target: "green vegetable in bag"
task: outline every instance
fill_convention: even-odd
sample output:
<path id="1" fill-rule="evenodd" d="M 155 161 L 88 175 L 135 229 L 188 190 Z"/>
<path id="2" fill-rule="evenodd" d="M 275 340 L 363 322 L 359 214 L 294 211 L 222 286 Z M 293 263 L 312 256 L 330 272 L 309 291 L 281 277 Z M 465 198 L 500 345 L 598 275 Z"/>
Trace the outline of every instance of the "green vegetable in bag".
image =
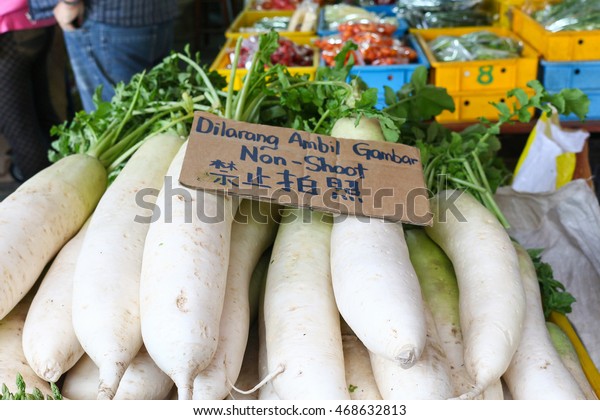
<path id="1" fill-rule="evenodd" d="M 451 36 L 441 36 L 428 43 L 436 59 L 445 62 L 497 59 L 515 58 L 521 56 L 522 44 L 518 41 L 509 37 L 503 37 L 488 31 L 477 31 L 457 37 Z"/>

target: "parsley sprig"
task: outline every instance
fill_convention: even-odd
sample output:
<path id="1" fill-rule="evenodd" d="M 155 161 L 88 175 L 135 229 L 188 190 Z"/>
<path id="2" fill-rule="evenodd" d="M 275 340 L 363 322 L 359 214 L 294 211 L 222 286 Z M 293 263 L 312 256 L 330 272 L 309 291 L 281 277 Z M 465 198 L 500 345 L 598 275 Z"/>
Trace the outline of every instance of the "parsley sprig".
<path id="1" fill-rule="evenodd" d="M 544 249 L 527 249 L 528 253 L 534 265 L 540 286 L 542 302 L 544 312 L 544 316 L 548 319 L 552 311 L 564 314 L 569 314 L 572 310 L 572 304 L 577 300 L 568 292 L 563 284 L 554 278 L 552 267 L 547 263 L 542 260 L 541 255 Z"/>

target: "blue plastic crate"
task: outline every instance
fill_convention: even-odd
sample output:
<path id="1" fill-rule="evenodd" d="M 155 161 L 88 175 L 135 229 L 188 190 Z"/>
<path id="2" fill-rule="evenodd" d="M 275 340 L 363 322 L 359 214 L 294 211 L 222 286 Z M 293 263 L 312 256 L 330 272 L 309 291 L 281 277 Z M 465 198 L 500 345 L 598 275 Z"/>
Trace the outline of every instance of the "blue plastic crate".
<path id="1" fill-rule="evenodd" d="M 565 88 L 578 88 L 584 91 L 589 90 L 600 90 L 600 61 L 587 61 L 559 62 L 540 60 L 540 80 L 548 91 L 558 91 Z"/>
<path id="2" fill-rule="evenodd" d="M 396 13 L 397 4 L 390 4 L 388 5 L 381 5 L 361 6 L 365 9 L 376 14 L 386 16 L 394 16 Z"/>
<path id="3" fill-rule="evenodd" d="M 380 66 L 355 65 L 350 72 L 350 75 L 358 76 L 366 83 L 369 88 L 378 88 L 378 100 L 376 108 L 381 109 L 386 106 L 385 101 L 384 86 L 388 86 L 397 91 L 403 85 L 409 81 L 416 68 L 420 66 L 424 66 L 429 70 L 430 64 L 424 52 L 415 37 L 410 33 L 406 38 L 408 46 L 414 49 L 417 54 L 417 62 L 408 64 Z M 325 66 L 324 61 L 321 56 L 320 62 L 321 66 Z"/>
<path id="4" fill-rule="evenodd" d="M 403 65 L 373 66 L 354 66 L 349 74 L 359 76 L 366 83 L 369 88 L 378 88 L 378 102 L 376 107 L 380 109 L 385 107 L 384 86 L 388 86 L 396 91 L 400 89 L 402 85 L 410 81 L 410 79 L 415 69 L 420 66 L 424 66 L 429 69 L 430 65 L 424 52 L 416 39 L 413 35 L 407 35 L 407 45 L 412 48 L 417 52 L 417 62 Z"/>
<path id="5" fill-rule="evenodd" d="M 561 62 L 540 60 L 540 80 L 548 92 L 554 93 L 567 88 L 577 88 L 582 90 L 590 99 L 590 105 L 589 112 L 587 116 L 587 120 L 600 120 L 600 61 L 581 61 Z M 562 116 L 559 118 L 564 121 L 573 121 L 579 119 L 574 115 Z"/>
<path id="6" fill-rule="evenodd" d="M 328 36 L 337 34 L 340 32 L 337 30 L 331 30 L 327 28 L 326 23 L 324 17 L 325 8 L 321 8 L 319 15 L 317 30 L 317 35 L 320 37 Z M 390 16 L 395 16 L 393 9 L 393 7 L 383 6 L 366 6 L 365 9 L 372 11 L 376 13 L 385 17 Z M 408 32 L 409 28 L 408 22 L 404 19 L 398 19 L 398 29 L 394 32 L 394 36 L 399 37 L 404 36 Z M 373 8 L 379 8 L 382 7 L 385 9 L 378 10 L 373 10 Z"/>

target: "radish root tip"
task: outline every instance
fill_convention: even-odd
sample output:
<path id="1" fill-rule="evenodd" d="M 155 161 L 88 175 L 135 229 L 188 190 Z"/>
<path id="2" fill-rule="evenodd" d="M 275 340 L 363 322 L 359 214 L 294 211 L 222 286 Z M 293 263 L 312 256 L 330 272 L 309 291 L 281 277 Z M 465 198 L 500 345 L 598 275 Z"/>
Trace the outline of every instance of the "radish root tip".
<path id="1" fill-rule="evenodd" d="M 281 363 L 277 368 L 277 369 L 270 373 L 264 378 L 255 386 L 251 389 L 246 391 L 236 388 L 235 385 L 230 382 L 232 389 L 241 394 L 246 395 L 251 394 L 255 392 L 264 386 L 264 385 L 272 380 L 280 374 L 284 372 L 285 368 Z"/>

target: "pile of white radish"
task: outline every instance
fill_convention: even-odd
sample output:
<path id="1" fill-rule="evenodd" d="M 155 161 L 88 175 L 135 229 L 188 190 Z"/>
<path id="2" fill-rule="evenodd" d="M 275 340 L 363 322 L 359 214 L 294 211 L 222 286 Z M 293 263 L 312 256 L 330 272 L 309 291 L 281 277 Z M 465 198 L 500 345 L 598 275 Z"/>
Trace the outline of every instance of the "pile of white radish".
<path id="1" fill-rule="evenodd" d="M 27 183 L 0 205 L 0 381 L 13 390 L 18 372 L 29 386 L 50 395 L 49 382 L 58 382 L 66 399 L 331 399 L 336 400 L 453 399 L 537 399 L 596 399 L 566 336 L 554 324 L 546 327 L 536 274 L 528 253 L 513 242 L 497 219 L 468 193 L 444 190 L 432 198 L 433 225 L 423 228 L 367 218 L 339 216 L 192 190 L 178 182 L 186 147 L 183 139 L 166 133 L 146 140 L 107 189 L 105 170 L 83 156 L 60 162 Z M 354 119 L 339 120 L 331 135 L 368 141 L 383 141 L 378 121 L 362 118 L 357 127 Z M 143 208 L 139 204 L 138 191 L 147 191 Z M 153 214 L 161 216 L 148 223 L 138 221 Z M 39 185 L 52 185 L 52 191 L 44 191 Z"/>

